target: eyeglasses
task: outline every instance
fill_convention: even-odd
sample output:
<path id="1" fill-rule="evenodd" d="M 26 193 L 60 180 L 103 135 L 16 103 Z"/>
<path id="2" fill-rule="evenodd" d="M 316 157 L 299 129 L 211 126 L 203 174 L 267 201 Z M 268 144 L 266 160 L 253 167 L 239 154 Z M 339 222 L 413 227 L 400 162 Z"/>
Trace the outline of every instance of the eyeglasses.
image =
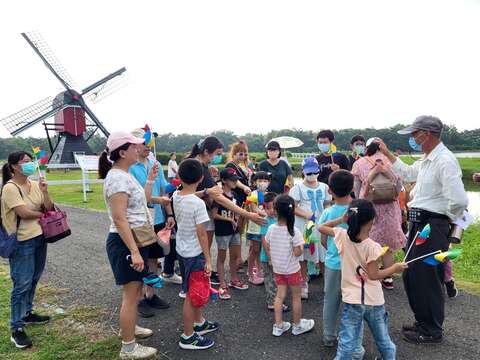
<path id="1" fill-rule="evenodd" d="M 248 156 L 248 152 L 241 152 L 237 153 L 237 155 L 242 156 Z"/>
<path id="2" fill-rule="evenodd" d="M 315 175 L 319 175 L 319 172 L 313 172 L 311 173 L 307 173 L 304 175 L 308 176 Z"/>

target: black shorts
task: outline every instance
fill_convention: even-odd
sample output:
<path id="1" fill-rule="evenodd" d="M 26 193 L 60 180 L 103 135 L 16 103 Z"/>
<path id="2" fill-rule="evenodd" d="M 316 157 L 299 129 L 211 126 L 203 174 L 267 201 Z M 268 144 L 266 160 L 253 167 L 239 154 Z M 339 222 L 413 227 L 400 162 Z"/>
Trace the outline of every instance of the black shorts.
<path id="1" fill-rule="evenodd" d="M 150 245 L 145 247 L 148 251 L 148 259 L 157 259 L 165 257 L 165 255 L 162 247 L 157 243 L 154 243 Z M 154 225 L 154 230 L 156 234 L 166 226 L 165 223 L 160 223 L 162 224 L 158 224 Z"/>
<path id="2" fill-rule="evenodd" d="M 142 273 L 136 271 L 131 267 L 126 258 L 127 256 L 131 254 L 129 249 L 124 243 L 118 233 L 109 233 L 106 244 L 106 250 L 113 274 L 117 285 L 124 285 L 135 281 L 142 282 Z M 147 266 L 148 251 L 144 248 L 139 248 L 140 254 L 145 262 L 145 266 Z"/>

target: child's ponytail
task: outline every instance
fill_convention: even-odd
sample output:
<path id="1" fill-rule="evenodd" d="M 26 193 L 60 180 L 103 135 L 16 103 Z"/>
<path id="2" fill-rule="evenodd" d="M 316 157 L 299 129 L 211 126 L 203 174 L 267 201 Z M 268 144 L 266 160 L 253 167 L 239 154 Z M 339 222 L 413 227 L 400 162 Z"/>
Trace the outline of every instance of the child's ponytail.
<path id="1" fill-rule="evenodd" d="M 277 213 L 279 219 L 283 219 L 286 221 L 288 233 L 292 236 L 294 236 L 295 232 L 294 233 L 295 213 L 295 203 L 293 198 L 287 195 L 279 195 L 275 200 L 274 206 Z"/>
<path id="2" fill-rule="evenodd" d="M 348 216 L 348 222 L 347 220 L 348 228 L 347 233 L 351 241 L 356 243 L 360 243 L 362 241 L 358 237 L 362 227 L 363 226 L 375 218 L 375 210 L 372 203 L 370 201 L 362 199 L 356 199 L 358 200 L 353 200 L 347 212 Z"/>

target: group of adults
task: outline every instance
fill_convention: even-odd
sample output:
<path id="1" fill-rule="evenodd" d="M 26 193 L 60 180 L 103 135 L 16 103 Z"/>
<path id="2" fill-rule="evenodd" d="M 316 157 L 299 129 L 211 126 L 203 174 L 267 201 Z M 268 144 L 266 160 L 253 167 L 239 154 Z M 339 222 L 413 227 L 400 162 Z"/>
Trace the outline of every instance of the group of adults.
<path id="1" fill-rule="evenodd" d="M 448 250 L 450 223 L 461 217 L 468 204 L 458 161 L 441 141 L 443 125 L 439 119 L 431 116 L 420 116 L 408 127 L 398 132 L 410 136 L 409 142 L 413 149 L 424 153 L 423 157 L 412 165 L 407 165 L 390 151 L 384 142 L 378 138 L 365 140 L 360 134 L 351 139 L 351 155 L 347 156 L 335 150 L 335 134 L 329 130 L 320 131 L 316 139 L 320 153 L 316 158 L 320 166 L 319 181 L 327 183 L 331 173 L 340 169 L 351 171 L 355 178 L 354 197 L 367 197 L 369 180 L 372 170 L 387 173 L 401 186 L 402 181 L 415 183 L 408 205 L 410 209 L 408 241 L 401 228 L 402 217 L 398 202 L 375 204 L 377 216 L 371 234 L 372 239 L 389 246 L 389 252 L 384 259 L 385 267 L 393 262 L 392 252 L 398 249 L 410 247 L 417 231 L 430 223 L 431 235 L 425 246 L 414 246 L 407 260 L 436 250 Z M 168 184 L 162 171 L 155 173 L 158 162 L 149 158 L 149 150 L 144 143 L 142 134 L 138 130 L 132 133 L 113 132 L 100 159 L 99 171 L 102 178 L 106 178 L 104 191 L 111 224 L 107 241 L 107 251 L 116 283 L 124 288 L 120 320 L 123 343 L 135 347 L 136 351 L 150 351 L 138 344 L 131 345 L 136 336 L 150 336 L 152 331 L 136 326 L 137 312 L 142 316 L 153 316 L 153 309 L 168 308 L 168 302 L 160 298 L 153 289 L 142 289 L 142 271 L 148 262 L 150 270 L 155 270 L 160 257 L 164 257 L 164 250 L 156 243 L 146 248 L 138 248 L 130 228 L 151 224 L 158 230 L 175 227 L 174 214 L 168 198 L 164 192 Z M 8 232 L 16 232 L 19 245 L 10 258 L 10 271 L 13 282 L 11 302 L 11 339 L 18 348 L 30 347 L 32 343 L 24 329 L 27 323 L 46 323 L 50 319 L 33 313 L 33 300 L 37 284 L 44 268 L 47 249 L 38 220 L 44 210 L 53 208 L 45 180 L 37 182 L 28 179 L 35 169 L 31 155 L 25 152 L 15 152 L 8 157 L 8 161 L 3 167 L 3 181 L 1 199 L 1 221 Z M 415 316 L 415 324 L 403 328 L 404 337 L 415 343 L 429 343 L 441 341 L 443 334 L 444 306 L 444 277 L 442 265 L 434 267 L 419 261 L 412 263 L 403 276 L 406 291 L 411 308 Z M 250 191 L 249 180 L 253 172 L 246 142 L 240 141 L 231 145 L 229 159 L 225 166 L 235 169 L 240 181 L 236 191 L 241 202 L 235 205 L 225 197 L 212 175 L 211 167 L 221 162 L 224 146 L 215 136 L 209 136 L 194 145 L 188 157 L 198 159 L 203 167 L 203 180 L 198 186 L 196 194 L 208 204 L 215 202 L 232 211 L 242 218 L 261 224 L 265 221 L 257 214 L 246 211 L 242 205 Z M 278 142 L 272 141 L 266 145 L 266 159 L 258 165 L 258 170 L 269 172 L 272 178 L 268 191 L 280 194 L 293 186 L 293 173 L 291 167 L 282 158 L 282 150 Z M 172 236 L 169 255 L 164 260 L 163 273 L 165 280 L 180 284 L 181 279 L 175 272 L 175 240 Z M 168 179 L 173 180 L 177 175 L 178 168 L 172 152 L 169 164 Z M 210 246 L 214 235 L 212 219 L 206 227 Z M 392 279 L 384 279 L 384 287 L 393 287 Z M 474 181 L 480 181 L 480 174 L 474 174 Z M 153 207 L 154 217 L 150 215 L 149 207 Z M 131 254 L 130 264 L 125 258 Z"/>

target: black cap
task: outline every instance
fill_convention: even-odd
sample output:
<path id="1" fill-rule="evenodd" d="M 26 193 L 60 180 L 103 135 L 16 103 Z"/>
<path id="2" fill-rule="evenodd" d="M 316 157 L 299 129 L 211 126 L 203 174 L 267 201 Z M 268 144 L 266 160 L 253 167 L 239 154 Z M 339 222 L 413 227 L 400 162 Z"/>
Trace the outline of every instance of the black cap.
<path id="1" fill-rule="evenodd" d="M 280 144 L 276 141 L 270 141 L 267 145 L 267 150 L 281 150 Z"/>
<path id="2" fill-rule="evenodd" d="M 234 168 L 224 168 L 224 169 L 220 171 L 220 179 L 223 180 L 230 180 L 235 181 L 240 179 L 240 178 Z"/>

